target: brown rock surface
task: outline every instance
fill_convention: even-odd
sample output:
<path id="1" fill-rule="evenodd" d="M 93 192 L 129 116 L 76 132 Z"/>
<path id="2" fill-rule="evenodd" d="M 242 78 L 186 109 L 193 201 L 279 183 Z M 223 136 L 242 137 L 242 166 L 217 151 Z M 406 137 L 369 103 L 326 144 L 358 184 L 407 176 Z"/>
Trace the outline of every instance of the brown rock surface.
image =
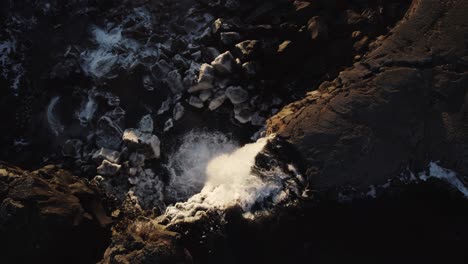
<path id="1" fill-rule="evenodd" d="M 289 105 L 268 121 L 268 131 L 284 137 L 299 150 L 306 163 L 307 174 L 314 188 L 321 189 L 349 185 L 357 187 L 366 187 L 371 184 L 383 184 L 390 178 L 397 176 L 403 169 L 419 170 L 430 161 L 440 160 L 444 166 L 468 176 L 468 85 L 466 35 L 468 24 L 468 1 L 415 0 L 403 20 L 385 37 L 371 44 L 373 50 L 351 68 L 344 71 L 332 82 L 324 82 L 317 91 L 311 92 L 303 99 Z"/>
<path id="2" fill-rule="evenodd" d="M 2 253 L 0 257 L 0 262 L 5 263 L 88 263 L 97 261 L 101 258 L 110 236 L 108 225 L 112 222 L 107 216 L 96 188 L 65 171 L 61 170 L 54 166 L 47 166 L 39 170 L 28 172 L 15 167 L 0 163 L 0 246 Z"/>

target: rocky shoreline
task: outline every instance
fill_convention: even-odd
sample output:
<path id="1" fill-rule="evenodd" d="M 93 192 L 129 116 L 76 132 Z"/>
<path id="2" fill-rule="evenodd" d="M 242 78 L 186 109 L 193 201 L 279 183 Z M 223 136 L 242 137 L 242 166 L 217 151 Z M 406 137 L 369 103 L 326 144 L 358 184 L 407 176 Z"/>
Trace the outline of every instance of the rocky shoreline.
<path id="1" fill-rule="evenodd" d="M 377 240 L 371 229 L 396 224 L 383 234 L 385 248 L 392 246 L 408 229 L 398 215 L 405 213 L 410 221 L 428 221 L 428 225 L 414 226 L 405 244 L 416 249 L 411 253 L 400 247 L 385 263 L 401 262 L 406 253 L 410 259 L 440 259 L 450 247 L 459 248 L 468 238 L 460 219 L 468 219 L 464 195 L 468 172 L 468 87 L 466 52 L 467 4 L 463 1 L 296 1 L 190 0 L 37 2 L 25 0 L 0 4 L 0 23 L 7 26 L 0 30 L 0 110 L 2 121 L 0 160 L 29 169 L 25 170 L 4 163 L 0 164 L 0 233 L 6 262 L 29 262 L 38 258 L 43 262 L 105 263 L 279 263 L 284 261 L 334 263 L 353 257 L 357 260 L 381 262 L 385 251 L 357 239 L 373 253 L 366 254 L 353 245 L 335 244 L 331 241 L 353 244 L 354 227 Z M 193 202 L 198 198 L 208 200 L 202 182 L 194 182 L 188 193 L 179 197 L 169 194 L 182 165 L 176 163 L 201 150 L 184 153 L 182 147 L 206 146 L 210 158 L 228 151 L 227 160 L 235 159 L 235 148 L 275 133 L 259 151 L 240 155 L 254 155 L 252 173 L 274 192 L 248 206 L 256 212 L 254 219 L 245 216 L 245 205 L 215 209 Z M 173 208 L 190 211 L 197 221 L 170 222 L 167 211 Z M 422 244 L 417 235 L 434 231 L 435 245 Z M 453 229 L 427 228 L 438 220 L 454 224 Z M 441 251 L 421 256 L 423 248 L 439 245 Z M 431 220 L 431 202 L 438 213 L 449 215 Z M 459 263 L 467 254 L 453 254 L 452 263 Z M 334 218 L 350 219 L 354 223 L 341 225 Z M 380 223 L 366 226 L 366 217 Z M 329 238 L 317 225 L 331 232 Z M 421 215 L 411 211 L 420 208 Z M 270 213 L 261 215 L 265 207 Z"/>

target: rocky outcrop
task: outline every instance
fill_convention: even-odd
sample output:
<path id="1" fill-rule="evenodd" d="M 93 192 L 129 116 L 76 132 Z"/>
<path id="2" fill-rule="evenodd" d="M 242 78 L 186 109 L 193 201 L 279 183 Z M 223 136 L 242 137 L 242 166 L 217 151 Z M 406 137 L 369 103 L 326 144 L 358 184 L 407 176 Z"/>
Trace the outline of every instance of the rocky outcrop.
<path id="1" fill-rule="evenodd" d="M 1 262 L 8 263 L 30 263 L 34 262 L 47 263 L 90 263 L 95 262 L 102 258 L 105 247 L 109 243 L 111 219 L 107 216 L 97 188 L 86 182 L 54 166 L 48 166 L 32 172 L 26 171 L 0 163 L 0 246 L 2 253 Z"/>
<path id="2" fill-rule="evenodd" d="M 398 176 L 404 170 L 419 171 L 431 161 L 441 161 L 444 166 L 468 176 L 468 86 L 466 36 L 468 20 L 465 15 L 468 11 L 467 1 L 445 1 L 419 0 L 413 2 L 406 16 L 390 33 L 371 44 L 372 51 L 350 68 L 341 72 L 334 81 L 322 83 L 319 89 L 308 93 L 305 98 L 289 105 L 268 121 L 268 131 L 285 138 L 298 149 L 306 164 L 307 175 L 313 188 L 322 190 L 340 186 L 366 187 L 372 184 L 384 184 L 388 179 Z M 323 30 L 316 29 L 314 35 L 322 35 Z"/>

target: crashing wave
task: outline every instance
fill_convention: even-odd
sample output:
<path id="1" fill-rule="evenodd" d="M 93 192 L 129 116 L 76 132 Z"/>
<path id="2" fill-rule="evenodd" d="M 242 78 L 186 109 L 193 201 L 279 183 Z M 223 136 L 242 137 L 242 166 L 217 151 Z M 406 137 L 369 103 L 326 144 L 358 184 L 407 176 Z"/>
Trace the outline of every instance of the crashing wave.
<path id="1" fill-rule="evenodd" d="M 204 181 L 202 189 L 184 202 L 180 202 L 167 208 L 165 213 L 159 221 L 171 224 L 176 224 L 182 222 L 193 222 L 201 219 L 211 212 L 222 212 L 230 208 L 239 207 L 243 212 L 244 217 L 252 218 L 257 214 L 264 213 L 273 207 L 294 197 L 301 196 L 302 177 L 297 172 L 296 168 L 291 164 L 280 166 L 273 163 L 268 166 L 256 166 L 256 160 L 259 155 L 269 155 L 262 152 L 274 136 L 259 139 L 258 141 L 233 150 L 229 146 L 227 151 L 216 156 L 208 161 L 203 172 Z M 183 153 L 188 157 L 196 153 Z"/>

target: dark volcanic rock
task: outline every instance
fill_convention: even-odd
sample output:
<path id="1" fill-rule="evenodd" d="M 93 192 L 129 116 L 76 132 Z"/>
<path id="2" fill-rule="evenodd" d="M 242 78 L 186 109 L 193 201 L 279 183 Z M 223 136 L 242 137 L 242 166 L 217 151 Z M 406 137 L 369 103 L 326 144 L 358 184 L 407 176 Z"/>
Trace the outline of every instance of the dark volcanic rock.
<path id="1" fill-rule="evenodd" d="M 39 170 L 30 172 L 6 165 L 2 163 L 0 167 L 0 246 L 2 254 L 0 258 L 2 263 L 93 263 L 100 259 L 110 238 L 110 231 L 108 227 L 111 221 L 109 217 L 107 217 L 97 189 L 89 184 L 54 166 L 47 166 Z"/>
<path id="2" fill-rule="evenodd" d="M 464 1 L 424 1 L 414 1 L 405 19 L 398 24 L 386 38 L 381 38 L 371 45 L 375 48 L 351 68 L 344 71 L 332 82 L 324 82 L 317 91 L 311 92 L 303 99 L 288 106 L 268 121 L 268 130 L 288 139 L 301 153 L 307 164 L 307 174 L 313 187 L 319 189 L 349 185 L 356 187 L 365 187 L 371 184 L 383 184 L 390 178 L 397 176 L 406 168 L 417 172 L 430 161 L 440 160 L 444 166 L 468 176 L 468 135 L 467 125 L 468 86 L 466 36 L 468 24 L 468 3 Z"/>

